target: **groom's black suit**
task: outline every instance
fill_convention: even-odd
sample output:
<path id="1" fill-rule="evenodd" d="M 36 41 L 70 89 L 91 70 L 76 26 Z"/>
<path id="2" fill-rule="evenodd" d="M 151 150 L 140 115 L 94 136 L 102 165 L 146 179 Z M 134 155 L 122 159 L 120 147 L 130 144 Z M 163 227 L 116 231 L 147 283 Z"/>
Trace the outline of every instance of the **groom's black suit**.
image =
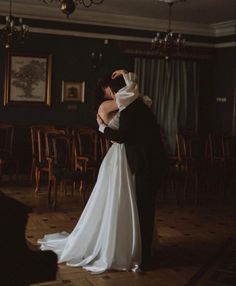
<path id="1" fill-rule="evenodd" d="M 120 112 L 119 129 L 115 130 L 107 127 L 104 131 L 105 137 L 116 142 L 125 144 L 126 152 L 129 165 L 132 173 L 135 173 L 137 202 L 139 214 L 142 240 L 142 261 L 145 263 L 149 259 L 151 248 L 153 232 L 155 209 L 155 196 L 161 176 L 166 165 L 166 157 L 161 140 L 160 131 L 156 121 L 155 117 L 150 108 L 139 99 L 137 99 Z"/>

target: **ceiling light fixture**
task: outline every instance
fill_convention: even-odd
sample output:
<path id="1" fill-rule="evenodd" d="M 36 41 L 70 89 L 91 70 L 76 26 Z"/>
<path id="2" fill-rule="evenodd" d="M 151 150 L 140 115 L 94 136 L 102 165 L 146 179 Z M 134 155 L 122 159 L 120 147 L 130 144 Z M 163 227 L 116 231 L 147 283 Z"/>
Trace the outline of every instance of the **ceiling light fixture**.
<path id="1" fill-rule="evenodd" d="M 59 2 L 60 3 L 60 7 L 61 11 L 67 15 L 67 17 L 74 12 L 76 7 L 78 4 L 82 4 L 84 7 L 88 8 L 92 6 L 93 5 L 98 5 L 105 1 L 103 0 L 40 0 L 47 4 L 55 2 Z"/>
<path id="2" fill-rule="evenodd" d="M 18 28 L 15 24 L 15 21 L 13 16 L 12 15 L 12 0 L 10 0 L 9 3 L 9 15 L 6 16 L 6 23 L 4 27 L 0 30 L 0 41 L 5 48 L 8 49 L 18 43 L 22 43 L 28 38 L 29 28 L 27 25 L 23 24 L 23 19 L 19 17 L 18 23 L 19 21 L 19 25 Z"/>
<path id="3" fill-rule="evenodd" d="M 159 1 L 167 3 L 169 7 L 169 12 L 168 29 L 166 34 L 165 34 L 163 38 L 162 39 L 159 32 L 157 32 L 156 36 L 152 39 L 151 44 L 152 49 L 153 49 L 157 50 L 159 55 L 163 56 L 167 59 L 168 59 L 170 55 L 175 55 L 179 52 L 184 48 L 186 44 L 186 41 L 179 32 L 179 34 L 174 34 L 171 27 L 172 13 L 172 7 L 175 3 L 180 2 L 187 1 L 185 0 L 159 0 Z"/>

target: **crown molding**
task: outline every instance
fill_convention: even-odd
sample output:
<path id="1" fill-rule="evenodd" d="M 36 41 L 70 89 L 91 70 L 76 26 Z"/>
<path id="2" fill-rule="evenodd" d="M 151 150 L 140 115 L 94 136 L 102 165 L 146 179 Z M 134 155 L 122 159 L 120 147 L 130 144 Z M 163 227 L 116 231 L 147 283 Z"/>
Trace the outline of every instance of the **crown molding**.
<path id="1" fill-rule="evenodd" d="M 166 31 L 168 26 L 168 20 L 156 19 L 152 18 L 138 17 L 123 15 L 100 13 L 87 10 L 80 10 L 79 13 L 73 13 L 69 19 L 60 11 L 57 6 L 49 5 L 30 4 L 24 5 L 21 3 L 15 3 L 13 8 L 13 15 L 20 17 L 32 19 L 38 19 L 43 20 L 64 22 L 69 23 L 74 23 L 91 25 L 100 26 L 104 26 L 133 29 L 139 30 L 156 31 Z M 173 21 L 172 24 L 173 30 L 178 33 L 206 36 L 214 36 L 215 34 L 214 28 L 207 24 L 202 24 L 182 22 Z M 1 3 L 0 15 L 4 16 L 8 14 L 9 6 L 7 2 Z"/>
<path id="2" fill-rule="evenodd" d="M 232 20 L 232 21 L 221 22 L 217 23 L 211 25 L 215 32 L 215 36 L 218 37 L 224 36 L 235 35 L 236 31 L 236 20 Z"/>
<path id="3" fill-rule="evenodd" d="M 227 48 L 236 47 L 236 42 L 217 43 L 209 43 L 193 42 L 187 42 L 187 46 L 193 47 L 210 48 Z"/>
<path id="4" fill-rule="evenodd" d="M 14 3 L 13 11 L 13 15 L 17 17 L 22 17 L 27 19 L 43 20 L 59 22 L 91 25 L 109 27 L 130 29 L 162 32 L 167 30 L 168 22 L 167 20 L 161 20 L 150 18 L 138 17 L 123 15 L 100 13 L 87 10 L 81 10 L 77 13 L 73 13 L 68 19 L 60 10 L 56 5 L 25 4 L 19 3 Z M 172 25 L 174 32 L 178 33 L 194 35 L 216 37 L 234 35 L 235 31 L 236 21 L 232 21 L 222 22 L 209 25 L 207 24 L 190 23 L 173 21 Z M 120 39 L 131 38 L 138 41 L 147 41 L 147 38 L 112 35 L 105 35 L 104 37 L 99 34 L 96 36 L 91 33 L 76 32 L 67 30 L 69 31 L 63 31 L 63 34 L 67 35 L 87 37 L 89 35 L 96 38 L 107 38 Z M 8 14 L 9 6 L 9 2 L 2 2 L 0 10 L 0 15 L 4 16 Z M 51 29 L 37 29 L 33 27 L 29 27 L 31 31 L 35 32 L 39 31 L 44 33 L 59 34 L 57 30 Z"/>
<path id="5" fill-rule="evenodd" d="M 151 38 L 146 37 L 142 37 L 128 36 L 122 35 L 108 34 L 102 33 L 84 32 L 74 31 L 54 29 L 41 28 L 31 27 L 30 30 L 31 32 L 35 33 L 59 35 L 76 37 L 91 38 L 107 40 L 115 40 L 124 41 L 143 42 L 147 42 L 151 43 Z"/>
<path id="6" fill-rule="evenodd" d="M 227 42 L 225 43 L 219 43 L 214 45 L 215 48 L 223 48 L 236 47 L 236 42 Z"/>
<path id="7" fill-rule="evenodd" d="M 36 33 L 54 35 L 58 35 L 75 37 L 90 38 L 106 40 L 128 41 L 133 42 L 137 42 L 150 43 L 151 45 L 151 39 L 147 37 L 138 37 L 132 36 L 118 35 L 101 33 L 85 32 L 73 31 L 54 29 L 41 28 L 31 27 L 29 32 Z M 206 43 L 187 41 L 186 45 L 190 47 L 214 48 L 219 48 L 236 47 L 236 42 L 222 43 L 214 44 L 216 43 Z M 2 25 L 0 25 L 0 28 L 2 28 Z"/>

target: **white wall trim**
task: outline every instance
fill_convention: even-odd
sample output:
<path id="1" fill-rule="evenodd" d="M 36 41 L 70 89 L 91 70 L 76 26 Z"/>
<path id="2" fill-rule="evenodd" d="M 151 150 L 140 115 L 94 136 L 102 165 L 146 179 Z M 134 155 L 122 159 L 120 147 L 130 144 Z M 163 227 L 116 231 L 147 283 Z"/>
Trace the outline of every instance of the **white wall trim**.
<path id="1" fill-rule="evenodd" d="M 218 43 L 209 43 L 193 42 L 187 42 L 187 46 L 197 47 L 214 48 L 221 48 L 236 47 L 236 42 L 232 42 Z"/>
<path id="2" fill-rule="evenodd" d="M 211 25 L 212 27 L 215 31 L 215 36 L 218 37 L 222 36 L 235 35 L 236 29 L 236 20 L 231 20 L 233 21 L 222 22 L 216 23 Z"/>
<path id="3" fill-rule="evenodd" d="M 215 48 L 225 48 L 232 47 L 236 47 L 236 42 L 228 42 L 224 43 L 221 43 L 215 44 Z"/>
<path id="4" fill-rule="evenodd" d="M 62 13 L 56 4 L 52 5 L 28 4 L 24 4 L 15 2 L 13 9 L 13 15 L 20 17 L 52 21 L 56 21 L 70 23 L 79 23 L 81 24 L 105 26 L 143 30 L 158 31 L 167 31 L 168 20 L 122 15 L 95 12 L 90 10 L 81 10 L 77 13 L 72 14 L 69 19 Z M 172 21 L 174 32 L 204 36 L 217 36 L 235 35 L 236 20 L 211 24 L 204 24 L 181 22 Z M 1 2 L 0 15 L 5 16 L 9 10 L 9 2 Z"/>
<path id="5" fill-rule="evenodd" d="M 19 17 L 52 21 L 56 21 L 70 23 L 76 23 L 99 26 L 108 26 L 113 27 L 134 29 L 139 30 L 160 31 L 166 31 L 168 26 L 168 20 L 150 18 L 129 16 L 125 15 L 121 15 L 104 13 L 100 13 L 88 10 L 85 11 L 81 10 L 77 13 L 72 14 L 68 20 L 60 10 L 57 6 L 49 5 L 41 6 L 43 5 L 29 4 L 25 5 L 18 3 L 14 3 L 14 11 L 13 15 Z M 214 27 L 208 24 L 204 24 L 181 22 L 173 21 L 172 25 L 174 32 L 186 34 L 198 35 L 207 36 L 214 36 L 215 34 Z M 0 15 L 5 16 L 8 12 L 9 7 L 7 2 L 1 4 Z"/>
<path id="6" fill-rule="evenodd" d="M 29 32 L 36 33 L 46 34 L 53 35 L 72 36 L 74 37 L 91 38 L 107 40 L 112 40 L 125 41 L 136 42 L 151 43 L 151 38 L 145 37 L 138 37 L 121 35 L 117 35 L 100 33 L 84 32 L 61 30 L 42 28 L 31 27 Z M 219 48 L 234 47 L 236 46 L 236 42 L 220 43 L 217 44 L 213 43 L 207 43 L 195 42 L 187 41 L 187 46 L 197 47 L 214 48 Z M 3 25 L 0 25 L 1 29 Z"/>
<path id="7" fill-rule="evenodd" d="M 41 28 L 36 28 L 32 27 L 31 26 L 30 31 L 35 33 L 50 34 L 57 35 L 72 36 L 76 37 L 95 38 L 100 39 L 128 41 L 139 42 L 150 42 L 151 44 L 151 38 L 143 37 L 126 36 L 122 35 L 118 35 L 101 33 L 83 32 L 72 31 L 64 30 L 47 29 Z"/>

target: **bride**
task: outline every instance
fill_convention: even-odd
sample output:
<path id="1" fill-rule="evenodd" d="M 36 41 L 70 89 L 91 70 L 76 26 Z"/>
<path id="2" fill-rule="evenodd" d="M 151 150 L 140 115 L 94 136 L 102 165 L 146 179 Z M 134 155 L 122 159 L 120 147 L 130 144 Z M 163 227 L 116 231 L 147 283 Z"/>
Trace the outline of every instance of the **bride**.
<path id="1" fill-rule="evenodd" d="M 135 183 L 134 176 L 131 172 L 128 165 L 124 144 L 120 144 L 113 142 L 104 159 L 100 167 L 96 183 L 91 195 L 81 216 L 73 231 L 69 234 L 65 232 L 45 235 L 43 239 L 38 240 L 41 250 L 52 250 L 58 255 L 58 263 L 65 263 L 69 266 L 79 266 L 94 273 L 101 273 L 108 269 L 127 271 L 139 271 L 139 266 L 141 262 L 141 239 L 135 190 Z M 117 112 L 117 101 L 119 101 L 119 97 L 117 92 L 115 100 L 107 100 L 101 104 L 98 110 L 98 114 L 102 119 L 111 129 L 119 129 L 119 112 Z M 134 92 L 134 99 L 130 95 L 128 101 L 132 101 L 137 98 Z"/>

